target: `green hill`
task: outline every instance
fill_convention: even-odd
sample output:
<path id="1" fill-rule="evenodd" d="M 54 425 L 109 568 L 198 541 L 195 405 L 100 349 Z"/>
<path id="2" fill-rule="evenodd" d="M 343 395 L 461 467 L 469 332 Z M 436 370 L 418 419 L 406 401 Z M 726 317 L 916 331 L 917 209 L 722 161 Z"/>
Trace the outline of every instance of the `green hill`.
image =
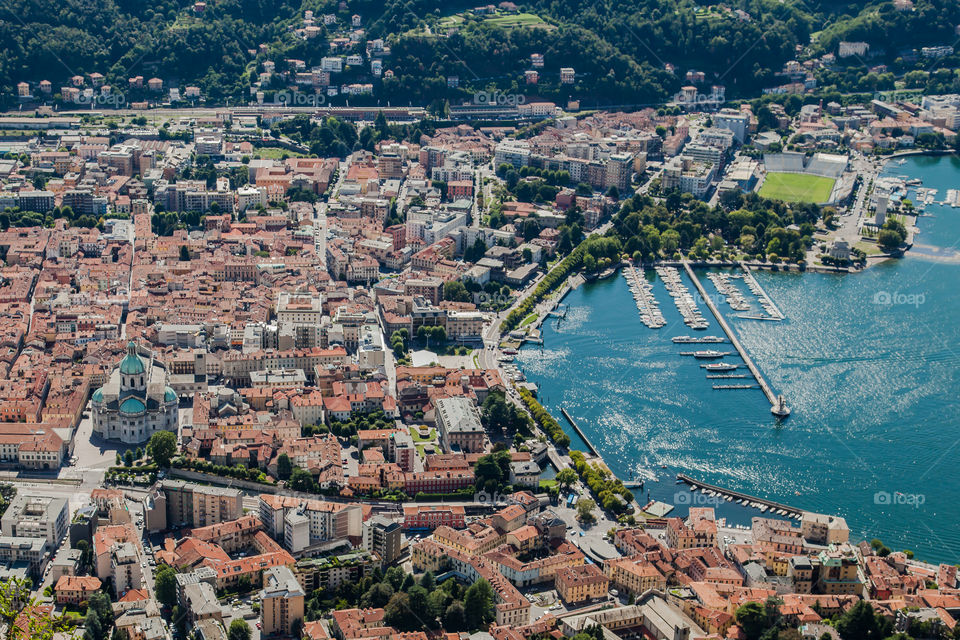
<path id="1" fill-rule="evenodd" d="M 720 4 L 698 4 L 690 0 L 535 0 L 489 16 L 470 10 L 477 4 L 431 0 L 208 0 L 202 12 L 188 0 L 160 0 L 150 3 L 127 0 L 81 1 L 9 0 L 0 19 L 0 97 L 5 108 L 15 104 L 15 84 L 50 79 L 56 91 L 72 76 L 100 72 L 108 83 L 127 91 L 127 78 L 139 75 L 199 86 L 210 103 L 247 101 L 265 61 L 274 61 L 277 71 L 287 70 L 285 59 L 303 60 L 308 69 L 330 53 L 329 40 L 347 34 L 318 20 L 319 31 L 308 40 L 299 34 L 305 11 L 335 14 L 341 28 L 359 13 L 365 32 L 354 48 L 362 53 L 367 41 L 381 37 L 393 51 L 383 65 L 394 77 L 372 78 L 367 61 L 336 81 L 374 83 L 375 96 L 357 101 L 430 104 L 467 99 L 477 90 L 523 93 L 560 102 L 572 97 L 581 99 L 583 107 L 661 103 L 684 84 L 683 73 L 691 68 L 705 72 L 706 82 L 726 85 L 728 96 L 755 97 L 761 88 L 781 81 L 775 75 L 786 61 L 797 57 L 797 45 L 809 46 L 808 55 L 834 50 L 839 40 L 864 40 L 871 44 L 872 61 L 889 63 L 897 71 L 909 70 L 898 62 L 901 48 L 953 42 L 952 26 L 960 22 L 960 5 L 943 0 L 917 0 L 912 11 L 896 11 L 890 1 L 838 3 L 792 0 L 734 0 Z M 862 83 L 864 61 L 857 61 L 850 73 L 826 77 L 841 90 L 893 89 L 892 79 Z M 533 52 L 546 57 L 538 85 L 525 85 L 523 74 Z M 572 85 L 559 84 L 560 67 L 575 67 L 578 80 Z M 447 77 L 458 76 L 459 87 L 448 87 Z M 940 75 L 938 87 L 956 79 Z M 286 83 L 278 80 L 267 89 L 283 88 Z M 921 87 L 928 76 L 912 78 Z"/>

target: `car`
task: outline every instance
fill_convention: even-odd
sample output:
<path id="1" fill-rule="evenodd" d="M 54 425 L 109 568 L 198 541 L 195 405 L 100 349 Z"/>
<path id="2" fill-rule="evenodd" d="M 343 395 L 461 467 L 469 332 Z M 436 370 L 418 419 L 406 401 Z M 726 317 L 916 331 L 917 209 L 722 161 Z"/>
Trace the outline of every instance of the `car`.
<path id="1" fill-rule="evenodd" d="M 262 627 L 262 626 L 261 622 L 258 621 L 256 624 L 256 627 L 259 631 Z"/>

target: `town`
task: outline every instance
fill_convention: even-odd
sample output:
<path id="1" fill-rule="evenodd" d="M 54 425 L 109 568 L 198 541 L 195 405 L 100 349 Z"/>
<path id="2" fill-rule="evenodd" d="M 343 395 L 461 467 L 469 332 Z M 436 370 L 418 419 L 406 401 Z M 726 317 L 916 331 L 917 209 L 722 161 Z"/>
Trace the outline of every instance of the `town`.
<path id="1" fill-rule="evenodd" d="M 296 98 L 221 107 L 99 109 L 95 98 L 111 95 L 100 74 L 77 76 L 59 92 L 63 101 L 93 104 L 92 111 L 24 113 L 0 117 L 0 173 L 0 476 L 2 504 L 0 620 L 11 637 L 155 640 L 519 638 L 586 638 L 842 640 L 957 637 L 960 602 L 957 568 L 853 537 L 841 515 L 762 507 L 748 527 L 731 525 L 715 512 L 724 495 L 705 487 L 683 517 L 614 476 L 596 450 L 578 451 L 513 360 L 519 347 L 542 342 L 540 329 L 572 287 L 634 265 L 728 265 L 751 269 L 854 271 L 901 254 L 913 245 L 917 216 L 938 194 L 928 189 L 919 203 L 907 199 L 906 180 L 879 175 L 886 155 L 955 145 L 960 95 L 903 96 L 869 101 L 721 106 L 724 87 L 714 86 L 705 102 L 695 72 L 668 108 L 580 113 L 575 105 L 482 99 L 439 126 L 417 108 L 321 107 Z M 282 81 L 354 94 L 370 92 L 363 84 L 330 85 L 344 60 L 333 56 L 319 69 L 302 69 L 292 59 Z M 382 74 L 383 41 L 344 59 Z M 349 51 L 363 22 L 357 15 L 338 45 Z M 795 63 L 783 72 L 801 84 L 811 68 Z M 843 43 L 839 56 L 866 54 L 857 43 Z M 317 19 L 310 13 L 299 30 L 308 39 Z M 259 81 L 269 87 L 276 70 L 264 67 Z M 666 211 L 686 218 L 668 225 Z M 165 89 L 154 77 L 146 91 Z"/>

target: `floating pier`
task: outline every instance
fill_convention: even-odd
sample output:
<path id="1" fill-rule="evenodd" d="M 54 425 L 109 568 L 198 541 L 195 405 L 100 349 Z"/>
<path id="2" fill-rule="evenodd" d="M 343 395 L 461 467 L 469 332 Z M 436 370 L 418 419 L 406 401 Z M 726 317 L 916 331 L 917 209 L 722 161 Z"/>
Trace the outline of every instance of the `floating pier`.
<path id="1" fill-rule="evenodd" d="M 764 378 L 762 373 L 752 360 L 749 355 L 717 308 L 710 296 L 705 292 L 704 288 L 687 261 L 683 261 L 683 266 L 709 309 L 733 346 L 737 351 L 770 403 L 772 411 L 778 411 L 777 415 L 785 416 L 789 411 L 774 392 Z"/>
<path id="2" fill-rule="evenodd" d="M 719 390 L 749 389 L 754 389 L 759 388 L 758 385 L 752 384 L 714 384 L 712 389 Z"/>
<path id="3" fill-rule="evenodd" d="M 562 406 L 560 409 L 563 415 L 587 446 L 592 454 L 597 457 L 600 457 L 600 454 L 580 428 L 574 419 L 570 415 Z"/>
<path id="4" fill-rule="evenodd" d="M 741 262 L 740 266 L 744 273 L 744 280 L 752 291 L 759 294 L 761 304 L 768 313 L 772 312 L 771 314 L 775 320 L 782 320 L 786 317 L 773 302 L 770 297 L 755 278 L 753 274 L 745 264 Z"/>
<path id="5" fill-rule="evenodd" d="M 701 482 L 682 473 L 678 473 L 677 479 L 689 485 L 692 490 L 700 489 L 706 492 L 712 492 L 726 499 L 733 500 L 748 506 L 757 506 L 764 507 L 763 511 L 769 510 L 776 513 L 798 519 L 802 517 L 804 510 L 740 492 Z"/>
<path id="6" fill-rule="evenodd" d="M 705 376 L 708 379 L 746 379 L 752 377 L 745 374 L 709 374 Z"/>

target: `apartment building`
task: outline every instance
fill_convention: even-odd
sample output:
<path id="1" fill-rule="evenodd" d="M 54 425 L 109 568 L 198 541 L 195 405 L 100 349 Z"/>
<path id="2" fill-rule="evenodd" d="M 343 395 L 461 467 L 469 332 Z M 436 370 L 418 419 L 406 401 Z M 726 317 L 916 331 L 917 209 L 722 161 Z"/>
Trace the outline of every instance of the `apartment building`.
<path id="1" fill-rule="evenodd" d="M 13 500 L 0 521 L 0 528 L 3 536 L 27 538 L 42 538 L 48 548 L 55 548 L 66 534 L 68 521 L 68 503 L 66 499 L 46 496 L 37 496 L 26 494 L 19 494 Z"/>
<path id="2" fill-rule="evenodd" d="M 306 500 L 290 496 L 281 496 L 262 494 L 260 498 L 260 517 L 269 535 L 276 539 L 285 539 L 286 515 L 291 512 L 300 514 L 306 518 L 308 525 L 309 545 L 321 542 L 346 539 L 352 537 L 359 542 L 362 538 L 362 510 L 359 504 L 349 504 L 329 502 L 321 500 Z"/>
<path id="3" fill-rule="evenodd" d="M 374 516 L 363 523 L 363 548 L 370 552 L 375 553 L 380 557 L 383 564 L 388 565 L 394 562 L 400 555 L 402 538 L 401 531 L 401 523 L 387 519 L 382 516 Z"/>
<path id="4" fill-rule="evenodd" d="M 568 604 L 577 604 L 595 599 L 606 598 L 611 580 L 594 564 L 585 564 L 585 565 L 561 568 L 555 573 L 555 587 L 560 597 Z"/>
<path id="5" fill-rule="evenodd" d="M 275 566 L 266 571 L 263 577 L 263 588 L 260 592 L 261 608 L 261 634 L 265 636 L 277 635 L 286 636 L 290 635 L 303 623 L 305 593 L 292 571 L 287 566 Z"/>
<path id="6" fill-rule="evenodd" d="M 150 500 L 151 507 L 146 510 L 147 530 L 154 531 L 183 526 L 190 527 L 203 527 L 240 518 L 243 514 L 242 493 L 236 489 L 206 486 L 169 479 L 161 482 L 157 492 Z"/>

